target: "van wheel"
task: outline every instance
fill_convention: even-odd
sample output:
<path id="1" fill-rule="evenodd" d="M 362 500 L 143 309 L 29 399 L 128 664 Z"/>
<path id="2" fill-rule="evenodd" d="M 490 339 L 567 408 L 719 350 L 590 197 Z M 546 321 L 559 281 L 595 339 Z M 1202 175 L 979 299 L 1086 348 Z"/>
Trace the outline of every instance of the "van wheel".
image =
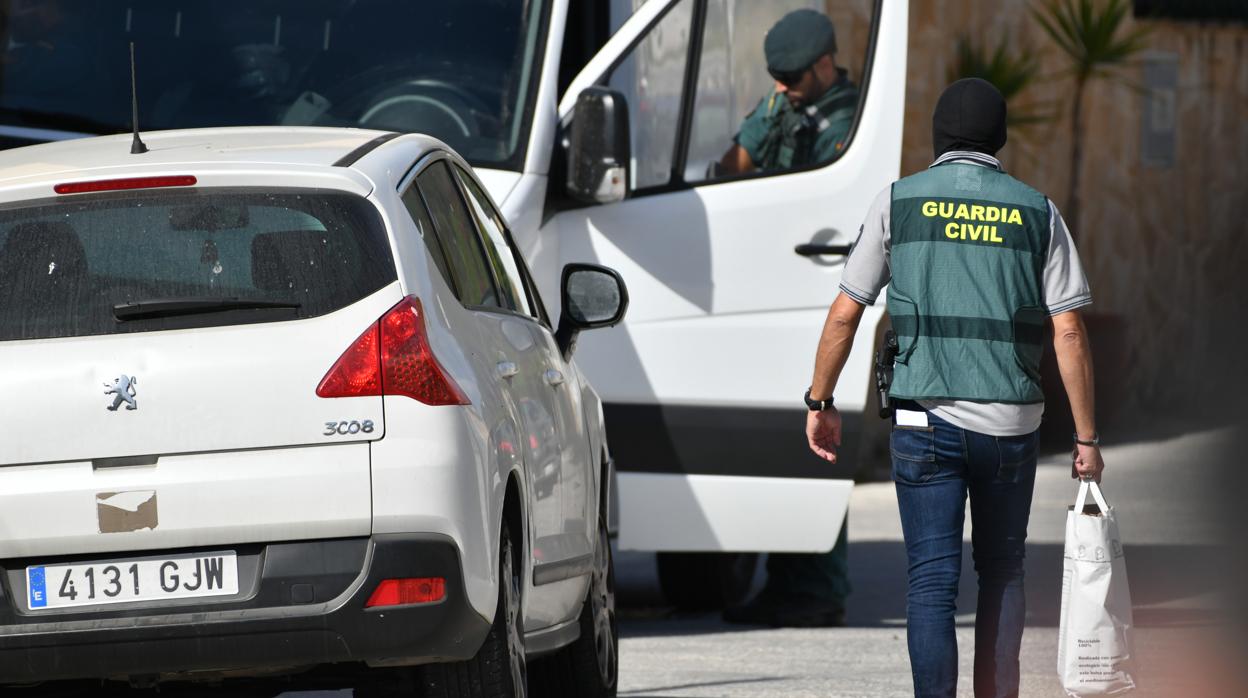
<path id="1" fill-rule="evenodd" d="M 589 587 L 579 618 L 580 637 L 575 642 L 552 655 L 535 662 L 532 677 L 535 695 L 553 698 L 613 698 L 617 695 L 618 677 L 618 627 L 615 604 L 615 584 L 612 555 L 605 521 L 600 519 L 597 545 L 594 554 L 594 564 Z"/>
<path id="2" fill-rule="evenodd" d="M 492 626 L 483 644 L 472 659 L 463 662 L 431 664 L 420 667 L 424 698 L 525 698 L 527 694 L 527 672 L 523 634 L 521 628 L 521 567 L 516 560 L 514 547 L 508 526 L 504 523 L 500 539 L 500 576 L 498 604 Z"/>
<path id="3" fill-rule="evenodd" d="M 658 576 L 661 588 L 668 602 L 681 611 L 707 611 L 718 610 L 743 602 L 749 593 L 759 557 L 757 553 L 673 553 L 664 552 L 656 554 Z"/>

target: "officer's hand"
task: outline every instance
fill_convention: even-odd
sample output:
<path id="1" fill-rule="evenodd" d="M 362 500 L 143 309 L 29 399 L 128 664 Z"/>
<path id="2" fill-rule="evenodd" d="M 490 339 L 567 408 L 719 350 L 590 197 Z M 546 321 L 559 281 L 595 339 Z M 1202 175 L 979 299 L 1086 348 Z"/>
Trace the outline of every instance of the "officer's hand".
<path id="1" fill-rule="evenodd" d="M 810 448 L 817 456 L 833 463 L 837 462 L 837 449 L 841 444 L 842 422 L 840 414 L 835 407 L 831 407 L 826 410 L 808 412 L 806 431 Z"/>
<path id="2" fill-rule="evenodd" d="M 1098 446 L 1075 444 L 1072 456 L 1073 461 L 1072 470 L 1072 478 L 1087 479 L 1100 483 L 1104 464 Z"/>

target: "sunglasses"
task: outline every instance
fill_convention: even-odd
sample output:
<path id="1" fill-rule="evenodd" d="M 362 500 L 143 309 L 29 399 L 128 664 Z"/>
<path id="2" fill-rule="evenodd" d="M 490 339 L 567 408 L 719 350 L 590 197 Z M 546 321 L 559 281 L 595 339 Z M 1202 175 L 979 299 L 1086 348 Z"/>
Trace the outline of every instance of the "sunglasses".
<path id="1" fill-rule="evenodd" d="M 772 78 L 789 88 L 790 87 L 800 82 L 812 68 L 813 64 L 800 70 L 794 71 L 779 71 L 768 68 L 768 72 Z"/>

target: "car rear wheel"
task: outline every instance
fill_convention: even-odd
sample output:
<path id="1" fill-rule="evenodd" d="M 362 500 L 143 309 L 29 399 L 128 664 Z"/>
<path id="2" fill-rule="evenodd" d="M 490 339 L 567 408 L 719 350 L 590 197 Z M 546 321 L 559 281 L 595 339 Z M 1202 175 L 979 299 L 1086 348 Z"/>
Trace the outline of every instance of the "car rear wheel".
<path id="1" fill-rule="evenodd" d="M 550 656 L 535 662 L 532 680 L 535 695 L 551 698 L 613 698 L 617 695 L 618 675 L 618 627 L 615 604 L 615 584 L 613 564 L 606 522 L 600 519 L 597 545 L 594 554 L 594 564 L 589 587 L 579 618 L 580 636 L 576 641 Z"/>
<path id="2" fill-rule="evenodd" d="M 516 558 L 515 549 L 508 527 L 505 523 L 500 537 L 499 598 L 494 621 L 484 643 L 472 659 L 462 662 L 425 665 L 420 672 L 424 698 L 525 698 L 527 694 L 527 671 L 523 634 L 521 628 L 521 566 Z"/>
<path id="3" fill-rule="evenodd" d="M 659 583 L 668 602 L 682 611 L 701 611 L 718 610 L 741 603 L 747 596 L 750 590 L 758 559 L 758 553 L 656 553 Z"/>

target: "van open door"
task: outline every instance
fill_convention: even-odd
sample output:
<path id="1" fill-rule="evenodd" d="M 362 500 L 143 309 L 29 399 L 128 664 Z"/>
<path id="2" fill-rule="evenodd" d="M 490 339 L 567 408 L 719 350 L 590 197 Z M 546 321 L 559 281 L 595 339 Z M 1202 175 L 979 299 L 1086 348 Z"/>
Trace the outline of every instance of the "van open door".
<path id="1" fill-rule="evenodd" d="M 627 197 L 604 186 L 598 202 L 574 204 L 566 198 L 545 228 L 558 236 L 563 260 L 592 260 L 618 270 L 629 283 L 631 307 L 624 325 L 583 338 L 578 360 L 603 398 L 611 448 L 618 474 L 620 547 L 662 551 L 828 551 L 836 540 L 848 506 L 859 433 L 870 391 L 872 340 L 884 310 L 869 307 L 835 395 L 847 431 L 840 464 L 830 466 L 807 451 L 802 395 L 810 383 L 815 348 L 827 309 L 836 295 L 843 265 L 871 199 L 899 174 L 904 102 L 908 8 L 906 0 L 773 2 L 734 0 L 647 0 L 571 83 L 559 106 L 564 134 L 571 133 L 578 97 L 587 87 L 611 90 L 628 109 Z M 763 35 L 783 14 L 802 6 L 827 13 L 837 27 L 836 63 L 860 93 L 841 144 L 829 160 L 750 174 L 726 175 L 716 164 L 732 144 L 742 119 L 773 91 L 762 52 Z"/>

